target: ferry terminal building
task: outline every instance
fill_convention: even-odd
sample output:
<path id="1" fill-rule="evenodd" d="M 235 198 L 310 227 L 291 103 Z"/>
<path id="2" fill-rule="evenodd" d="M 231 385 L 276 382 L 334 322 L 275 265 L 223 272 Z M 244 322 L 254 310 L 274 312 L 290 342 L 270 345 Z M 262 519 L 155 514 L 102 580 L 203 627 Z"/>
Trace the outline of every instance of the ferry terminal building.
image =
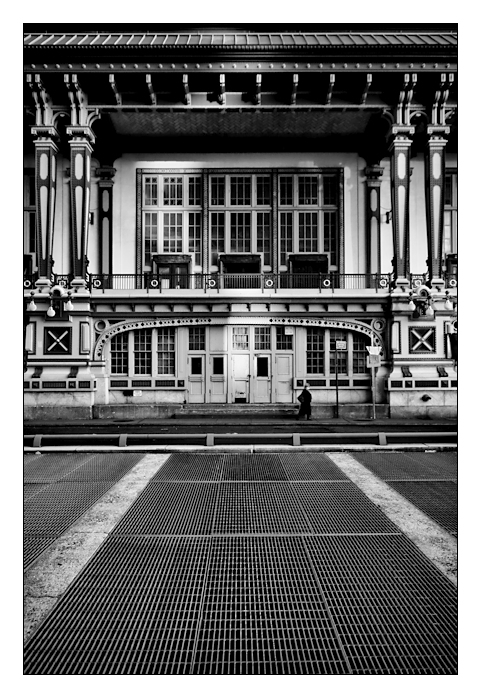
<path id="1" fill-rule="evenodd" d="M 380 416 L 451 417 L 456 415 L 457 301 L 457 38 L 455 25 L 362 25 L 310 25 L 309 31 L 252 25 L 213 27 L 183 25 L 97 26 L 92 29 L 24 26 L 24 183 L 25 419 L 144 417 L 173 414 L 182 404 L 293 404 L 306 382 L 312 391 L 314 416 L 332 416 L 338 390 L 341 414 L 369 416 L 374 392 Z"/>

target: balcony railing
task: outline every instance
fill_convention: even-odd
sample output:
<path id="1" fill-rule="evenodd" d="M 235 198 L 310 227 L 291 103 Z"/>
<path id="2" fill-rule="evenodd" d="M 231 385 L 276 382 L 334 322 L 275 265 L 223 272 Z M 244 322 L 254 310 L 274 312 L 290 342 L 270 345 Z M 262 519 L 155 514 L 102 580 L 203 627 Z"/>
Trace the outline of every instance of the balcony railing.
<path id="1" fill-rule="evenodd" d="M 219 292 L 223 290 L 257 290 L 261 292 L 291 289 L 302 289 L 323 292 L 339 290 L 372 290 L 376 292 L 390 291 L 392 283 L 392 274 L 342 274 L 334 272 L 326 274 L 311 273 L 301 274 L 282 273 L 278 274 L 263 273 L 253 274 L 182 274 L 158 275 L 149 273 L 139 274 L 89 274 L 86 279 L 88 288 L 92 291 L 106 292 L 110 290 L 133 291 L 142 289 L 162 293 L 170 293 L 176 290 L 191 290 L 203 292 Z M 52 275 L 52 283 L 69 288 L 73 275 Z M 411 287 L 415 288 L 427 283 L 426 274 L 410 274 Z M 24 290 L 35 288 L 36 275 L 24 276 Z M 457 275 L 445 275 L 446 288 L 453 289 L 457 286 Z"/>

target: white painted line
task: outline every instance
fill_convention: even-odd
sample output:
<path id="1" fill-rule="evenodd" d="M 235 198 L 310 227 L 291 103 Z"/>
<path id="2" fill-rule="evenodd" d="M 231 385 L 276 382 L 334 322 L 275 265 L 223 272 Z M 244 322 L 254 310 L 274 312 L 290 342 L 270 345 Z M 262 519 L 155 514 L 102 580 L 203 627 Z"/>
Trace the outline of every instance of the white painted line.
<path id="1" fill-rule="evenodd" d="M 145 487 L 155 473 L 168 458 L 168 454 L 146 455 L 118 482 L 40 556 L 36 562 L 27 569 L 24 579 L 24 639 L 27 640 L 81 570 L 103 542 L 121 517 Z"/>
<path id="2" fill-rule="evenodd" d="M 332 452 L 327 455 L 386 515 L 436 566 L 447 578 L 457 585 L 457 542 L 455 538 L 396 491 L 360 463 L 352 456 L 346 453 L 338 453 Z"/>

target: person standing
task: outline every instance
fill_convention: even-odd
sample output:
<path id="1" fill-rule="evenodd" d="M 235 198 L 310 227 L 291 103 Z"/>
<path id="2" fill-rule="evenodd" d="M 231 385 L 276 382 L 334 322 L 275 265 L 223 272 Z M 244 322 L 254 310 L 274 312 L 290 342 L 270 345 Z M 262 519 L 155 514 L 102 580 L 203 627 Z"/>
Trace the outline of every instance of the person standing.
<path id="1" fill-rule="evenodd" d="M 311 408 L 312 396 L 308 389 L 310 384 L 306 384 L 303 390 L 297 399 L 300 403 L 299 412 L 297 418 L 298 420 L 305 415 L 307 420 L 310 420 L 311 416 Z"/>

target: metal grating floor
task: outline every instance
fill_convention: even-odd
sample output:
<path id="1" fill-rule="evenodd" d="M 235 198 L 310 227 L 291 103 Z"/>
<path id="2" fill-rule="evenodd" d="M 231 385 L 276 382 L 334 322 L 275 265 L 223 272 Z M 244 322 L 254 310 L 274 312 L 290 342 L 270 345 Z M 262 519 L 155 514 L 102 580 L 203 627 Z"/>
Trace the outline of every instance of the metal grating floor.
<path id="1" fill-rule="evenodd" d="M 284 481 L 288 479 L 283 467 L 279 455 L 275 454 L 254 454 L 247 456 L 244 454 L 230 454 L 225 456 L 221 479 L 225 481 Z"/>
<path id="2" fill-rule="evenodd" d="M 453 482 L 439 481 L 423 481 L 408 482 L 388 481 L 389 486 L 396 490 L 418 508 L 444 528 L 451 533 L 456 534 L 458 529 L 457 483 Z"/>
<path id="3" fill-rule="evenodd" d="M 348 665 L 301 538 L 271 538 L 230 537 L 213 539 L 209 566 L 206 578 L 202 613 L 192 674 L 349 674 Z"/>
<path id="4" fill-rule="evenodd" d="M 310 533 L 311 529 L 301 507 L 297 501 L 290 483 L 240 482 L 224 482 L 219 487 L 219 495 L 213 531 L 216 534 L 253 534 L 266 533 L 277 534 Z"/>
<path id="5" fill-rule="evenodd" d="M 28 462 L 24 469 L 24 567 L 27 567 L 81 516 L 142 458 L 140 454 L 98 455 L 61 454 L 53 456 L 43 455 Z"/>
<path id="6" fill-rule="evenodd" d="M 358 674 L 456 674 L 456 590 L 406 537 L 400 536 L 309 537 L 305 540 L 319 583 L 353 672 Z"/>
<path id="7" fill-rule="evenodd" d="M 409 454 L 391 453 L 356 453 L 355 458 L 376 475 L 428 516 L 453 535 L 457 535 L 457 454 L 453 452 L 447 452 L 427 453 L 418 452 Z"/>
<path id="8" fill-rule="evenodd" d="M 167 461 L 152 478 L 152 482 L 157 481 L 173 480 L 178 481 L 219 481 L 220 475 L 224 459 L 224 455 L 196 454 L 176 454 L 169 457 Z"/>
<path id="9" fill-rule="evenodd" d="M 57 454 L 53 455 L 42 455 L 28 461 L 24 462 L 24 482 L 29 483 L 46 483 L 59 481 L 91 458 L 91 454 Z"/>
<path id="10" fill-rule="evenodd" d="M 427 453 L 417 452 L 412 454 L 377 452 L 355 452 L 354 457 L 382 480 L 414 480 L 419 479 L 426 480 L 430 479 L 437 480 L 457 480 L 457 454 L 450 452 Z"/>
<path id="11" fill-rule="evenodd" d="M 297 498 L 301 503 L 313 532 L 318 534 L 347 533 L 381 533 L 398 532 L 397 528 L 378 507 L 373 504 L 369 499 L 357 486 L 350 482 L 342 482 L 304 483 L 299 482 L 291 484 Z"/>
<path id="12" fill-rule="evenodd" d="M 28 642 L 25 649 L 25 674 L 422 674 L 456 674 L 456 589 L 418 549 L 404 536 L 354 484 L 340 477 L 327 456 L 290 459 L 243 455 L 240 459 L 221 454 L 200 459 L 200 470 L 207 479 L 195 481 L 195 457 L 171 456 L 130 508 Z M 281 479 L 282 469 L 291 480 Z M 314 474 L 328 477 L 314 481 Z M 257 472 L 260 480 L 249 480 Z"/>
<path id="13" fill-rule="evenodd" d="M 213 524 L 218 486 L 214 483 L 207 483 L 151 482 L 113 530 L 111 535 L 203 535 L 211 533 Z"/>
<path id="14" fill-rule="evenodd" d="M 282 453 L 280 459 L 289 480 L 339 480 L 344 481 L 349 479 L 343 472 L 328 456 L 320 453 L 294 453 L 290 454 Z"/>

